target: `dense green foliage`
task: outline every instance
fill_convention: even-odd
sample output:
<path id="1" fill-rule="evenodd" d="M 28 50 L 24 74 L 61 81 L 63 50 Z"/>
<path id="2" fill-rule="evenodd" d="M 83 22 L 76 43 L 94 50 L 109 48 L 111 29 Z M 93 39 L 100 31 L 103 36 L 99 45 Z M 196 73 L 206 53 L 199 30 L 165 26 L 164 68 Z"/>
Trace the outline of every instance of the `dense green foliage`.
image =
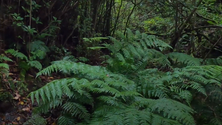
<path id="1" fill-rule="evenodd" d="M 160 51 L 171 47 L 153 36 L 149 36 L 138 32 L 134 35 L 129 29 L 126 36 L 120 33 L 117 39 L 110 37 L 114 41 L 112 45 L 105 44 L 112 52 L 107 61 L 107 68 L 99 66 L 92 66 L 82 63 L 62 60 L 54 62 L 52 65 L 40 71 L 37 75 L 49 75 L 54 72 L 59 72 L 67 75 L 70 77 L 52 81 L 41 88 L 29 94 L 34 102 L 35 99 L 39 105 L 37 109 L 37 113 L 43 113 L 48 111 L 52 108 L 61 107 L 62 114 L 57 122 L 62 125 L 67 124 L 74 124 L 78 123 L 85 124 L 129 124 L 133 125 L 144 124 L 157 125 L 166 124 L 170 124 L 174 125 L 179 124 L 189 125 L 194 124 L 221 124 L 217 115 L 220 115 L 220 108 L 219 104 L 221 100 L 221 96 L 222 92 L 220 88 L 222 79 L 219 77 L 222 71 L 222 67 L 214 65 L 201 65 L 200 60 L 184 54 L 175 53 L 164 54 Z M 211 107 L 207 107 L 213 102 L 219 106 Z M 200 107 L 206 108 L 199 110 Z M 213 112 L 206 114 L 204 112 Z M 180 58 L 182 54 L 183 58 Z"/>
<path id="2" fill-rule="evenodd" d="M 222 25 L 222 0 L 216 0 L 47 0 L 18 0 L 0 1 L 0 100 L 0 110 L 5 108 L 1 106 L 7 101 L 18 108 L 28 114 L 23 121 L 19 116 L 14 123 L 39 125 L 52 124 L 66 125 L 81 124 L 110 125 L 188 125 L 222 125 L 222 119 L 222 92 L 221 87 L 222 75 Z M 3 119 L 0 111 L 0 118 L 5 122 L 0 124 L 7 124 L 8 120 Z"/>
<path id="3" fill-rule="evenodd" d="M 4 75 L 8 76 L 9 70 L 9 65 L 7 63 L 3 63 L 3 61 L 13 61 L 11 59 L 3 55 L 1 55 L 0 58 L 0 64 L 1 74 L 2 74 L 1 77 L 4 77 L 2 75 Z"/>

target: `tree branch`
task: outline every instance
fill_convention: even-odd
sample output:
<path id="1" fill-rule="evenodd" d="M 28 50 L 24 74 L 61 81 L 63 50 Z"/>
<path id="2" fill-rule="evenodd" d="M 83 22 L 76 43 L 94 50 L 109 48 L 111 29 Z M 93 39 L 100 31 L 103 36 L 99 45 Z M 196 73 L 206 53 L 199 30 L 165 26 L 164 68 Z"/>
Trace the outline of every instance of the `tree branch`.
<path id="1" fill-rule="evenodd" d="M 198 1 L 197 5 L 190 14 L 185 21 L 181 26 L 181 27 L 178 28 L 178 31 L 175 35 L 175 36 L 170 45 L 173 47 L 171 48 L 175 48 L 175 46 L 181 36 L 182 32 L 186 27 L 186 24 L 189 22 L 193 15 L 196 11 L 198 7 L 201 3 L 203 0 L 199 0 L 199 3 Z"/>

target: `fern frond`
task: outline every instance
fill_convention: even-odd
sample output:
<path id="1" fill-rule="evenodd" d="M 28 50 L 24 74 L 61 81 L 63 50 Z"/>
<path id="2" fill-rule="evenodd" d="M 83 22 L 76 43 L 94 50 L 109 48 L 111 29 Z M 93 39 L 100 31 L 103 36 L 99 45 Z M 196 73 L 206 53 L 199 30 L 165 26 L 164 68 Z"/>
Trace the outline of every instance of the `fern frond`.
<path id="1" fill-rule="evenodd" d="M 181 67 L 190 66 L 199 66 L 201 63 L 200 59 L 194 58 L 189 55 L 182 53 L 172 52 L 174 53 L 171 53 L 167 55 L 169 59 L 173 62 L 173 65 L 178 66 L 183 66 Z"/>
<path id="2" fill-rule="evenodd" d="M 51 109 L 56 108 L 62 105 L 64 100 L 62 99 L 58 99 L 56 100 L 51 100 L 51 102 L 44 103 L 44 105 L 41 101 L 38 106 L 39 107 L 34 108 L 33 112 L 38 113 L 46 113 Z"/>
<path id="3" fill-rule="evenodd" d="M 222 80 L 222 78 L 220 77 L 219 77 L 222 71 L 222 66 L 212 65 L 205 65 L 203 66 L 197 66 L 187 67 L 183 69 L 186 72 L 191 72 L 202 75 L 204 77 L 208 79 L 208 82 L 211 82 L 213 80 L 217 80 L 215 81 L 213 82 L 218 83 L 219 87 L 221 85 L 220 81 L 219 83 L 217 82 L 216 81 L 218 81 Z"/>
<path id="4" fill-rule="evenodd" d="M 63 116 L 58 120 L 59 124 L 82 124 L 93 124 L 110 125 L 114 124 L 127 125 L 136 125 L 140 124 L 149 125 L 194 125 L 199 122 L 195 118 L 194 111 L 209 122 L 208 114 L 215 118 L 220 115 L 216 111 L 222 111 L 220 106 L 222 95 L 221 85 L 222 77 L 220 77 L 222 72 L 222 67 L 214 65 L 205 65 L 201 66 L 201 59 L 194 58 L 191 56 L 179 53 L 172 53 L 165 55 L 160 51 L 171 48 L 170 46 L 162 41 L 152 36 L 138 32 L 134 35 L 131 31 L 127 31 L 127 35 L 121 34 L 115 38 L 109 37 L 113 41 L 112 45 L 105 45 L 112 53 L 108 56 L 108 68 L 97 66 L 92 66 L 82 63 L 78 63 L 67 60 L 56 61 L 50 66 L 41 71 L 36 75 L 49 75 L 53 72 L 59 72 L 67 75 L 70 77 L 52 81 L 41 88 L 35 91 L 30 94 L 32 101 L 36 100 L 39 105 L 41 112 L 47 111 L 51 108 L 61 106 L 63 111 Z M 71 118 L 74 119 L 69 123 L 67 120 Z M 212 123 L 217 123 L 217 120 L 212 120 Z M 166 71 L 159 70 L 166 67 Z M 197 101 L 197 105 L 193 103 Z M 197 109 L 201 106 L 201 110 Z"/>
<path id="5" fill-rule="evenodd" d="M 36 40 L 34 41 L 29 44 L 27 44 L 27 48 L 30 48 L 31 52 L 39 51 L 39 50 L 45 53 L 46 53 L 50 50 L 49 49 L 45 44 L 44 42 L 39 40 Z"/>
<path id="6" fill-rule="evenodd" d="M 179 92 L 179 96 L 183 99 L 187 101 L 186 102 L 190 105 L 191 102 L 193 98 L 193 96 L 191 92 L 187 90 L 186 90 Z"/>
<path id="7" fill-rule="evenodd" d="M 12 62 L 12 60 L 6 56 L 2 55 L 0 55 L 0 62 L 7 61 L 8 61 Z"/>
<path id="8" fill-rule="evenodd" d="M 119 106 L 120 105 L 118 100 L 117 99 L 117 98 L 110 96 L 102 96 L 98 97 L 98 100 L 102 101 L 109 105 L 114 106 Z"/>
<path id="9" fill-rule="evenodd" d="M 168 44 L 161 40 L 156 38 L 156 36 L 152 35 L 147 35 L 143 33 L 142 36 L 143 41 L 145 42 L 148 47 L 155 48 L 156 47 L 161 51 L 168 49 L 169 49 L 173 48 Z"/>
<path id="10" fill-rule="evenodd" d="M 5 63 L 0 63 L 0 69 L 5 68 L 7 70 L 9 70 L 9 65 Z"/>
<path id="11" fill-rule="evenodd" d="M 80 119 L 87 119 L 90 115 L 86 109 L 85 107 L 84 107 L 80 104 L 72 102 L 67 102 L 61 107 L 65 110 L 64 111 L 68 112 L 74 117 L 78 117 Z"/>
<path id="12" fill-rule="evenodd" d="M 43 104 L 47 102 L 50 102 L 54 100 L 61 99 L 63 95 L 71 96 L 71 92 L 68 88 L 64 89 L 64 86 L 69 86 L 69 85 L 72 81 L 76 81 L 76 79 L 72 78 L 74 79 L 67 79 L 55 80 L 51 82 L 39 89 L 35 91 L 31 92 L 29 96 L 31 97 L 32 101 L 32 103 L 34 103 L 33 101 L 36 100 L 39 105 L 41 100 L 43 101 Z"/>
<path id="13" fill-rule="evenodd" d="M 40 71 L 42 69 L 42 65 L 41 64 L 39 61 L 28 61 L 28 65 L 31 65 L 29 66 L 34 67 Z"/>
<path id="14" fill-rule="evenodd" d="M 147 88 L 145 89 L 143 89 L 143 95 L 146 97 L 153 97 L 164 98 L 168 97 L 167 93 L 160 89 L 158 90 L 159 89 L 147 90 L 149 89 Z M 148 92 L 146 91 L 148 90 Z"/>
<path id="15" fill-rule="evenodd" d="M 127 27 L 126 33 L 126 37 L 128 41 L 134 41 L 135 40 L 134 33 L 128 28 Z"/>
<path id="16" fill-rule="evenodd" d="M 156 49 L 163 50 L 171 48 L 168 44 L 158 39 L 154 36 L 150 36 L 148 35 L 137 31 L 135 35 L 128 28 L 126 36 L 123 34 L 119 37 L 116 38 L 110 37 L 110 40 L 114 43 L 111 45 L 106 44 L 105 47 L 112 51 L 112 55 L 110 56 L 106 56 L 108 57 L 108 61 L 107 61 L 110 65 L 112 70 L 118 71 L 122 73 L 131 73 L 140 70 L 144 69 L 147 65 L 151 65 L 148 63 L 153 63 L 153 66 L 164 67 L 169 66 L 170 64 L 169 59 L 168 61 L 167 56 L 163 55 L 160 51 L 154 50 Z"/>
<path id="17" fill-rule="evenodd" d="M 28 60 L 27 56 L 22 53 L 17 51 L 13 49 L 8 49 L 10 50 L 5 51 L 5 53 L 8 53 L 14 56 L 15 57 L 19 58 L 20 59 L 25 59 L 27 62 Z"/>
<path id="18" fill-rule="evenodd" d="M 222 66 L 222 56 L 221 56 L 217 58 L 207 58 L 205 61 L 204 59 L 204 64 L 209 65 L 218 65 Z"/>
<path id="19" fill-rule="evenodd" d="M 92 38 L 84 38 L 82 39 L 86 42 L 100 42 L 101 40 L 105 40 L 109 38 L 105 37 L 94 37 Z"/>
<path id="20" fill-rule="evenodd" d="M 156 113 L 156 112 L 163 115 L 161 116 L 168 118 L 177 120 L 177 121 L 187 125 L 195 124 L 195 122 L 192 116 L 192 115 L 194 112 L 195 111 L 191 108 L 177 101 L 176 101 L 169 99 L 164 98 L 156 100 L 146 99 L 141 98 L 137 98 L 136 103 L 137 104 L 139 104 L 141 106 L 148 106 L 146 107 L 150 108 L 151 112 Z"/>
<path id="21" fill-rule="evenodd" d="M 32 115 L 32 116 L 29 120 L 22 124 L 25 125 L 46 125 L 47 123 L 47 122 L 44 118 L 37 114 L 36 114 Z"/>
<path id="22" fill-rule="evenodd" d="M 5 63 L 0 63 L 0 72 L 2 76 L 4 74 L 7 78 L 9 75 L 9 65 Z"/>
<path id="23" fill-rule="evenodd" d="M 116 34 L 116 38 L 122 41 L 127 41 L 127 37 L 125 36 L 123 32 L 119 31 L 117 31 Z"/>
<path id="24" fill-rule="evenodd" d="M 115 124 L 124 125 L 137 125 L 141 124 L 142 125 L 160 125 L 164 124 L 175 125 L 182 125 L 177 121 L 166 118 L 151 112 L 150 111 L 149 109 L 145 109 L 139 110 L 136 108 L 131 107 L 123 108 L 117 107 L 109 109 L 105 106 L 102 108 L 100 108 L 96 110 L 94 114 L 94 118 L 90 121 L 90 125 L 97 125 L 95 124 L 105 125 L 109 124 L 110 125 L 117 125 Z"/>
<path id="25" fill-rule="evenodd" d="M 222 124 L 222 120 L 218 118 L 212 118 L 210 121 L 211 124 L 214 125 L 221 125 Z"/>
<path id="26" fill-rule="evenodd" d="M 84 77 L 88 77 L 90 79 L 102 78 L 107 77 L 108 72 L 103 68 L 98 66 L 93 66 L 87 65 L 83 63 L 77 63 L 69 61 L 62 60 L 60 61 L 55 61 L 53 64 L 39 72 L 38 74 L 37 72 L 37 76 L 42 75 L 49 75 L 53 72 L 61 72 L 65 74 L 77 74 L 84 75 Z"/>
<path id="27" fill-rule="evenodd" d="M 222 92 L 221 87 L 220 87 L 216 85 L 210 85 L 206 88 L 209 94 L 208 93 L 208 98 L 210 98 L 210 100 L 214 102 L 221 101 L 222 99 Z"/>
<path id="28" fill-rule="evenodd" d="M 173 120 L 162 117 L 158 115 L 153 114 L 152 117 L 153 117 L 151 121 L 151 125 L 184 125 L 179 122 L 174 120 Z"/>
<path id="29" fill-rule="evenodd" d="M 60 116 L 58 120 L 58 125 L 75 125 L 76 123 L 76 121 L 72 118 L 65 116 Z"/>

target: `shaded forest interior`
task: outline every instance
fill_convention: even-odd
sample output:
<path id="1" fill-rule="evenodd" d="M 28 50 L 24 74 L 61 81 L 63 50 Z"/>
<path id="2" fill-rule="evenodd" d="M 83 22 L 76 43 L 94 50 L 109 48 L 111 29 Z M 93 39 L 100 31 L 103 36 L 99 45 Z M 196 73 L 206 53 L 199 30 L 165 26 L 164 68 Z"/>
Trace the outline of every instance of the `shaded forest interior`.
<path id="1" fill-rule="evenodd" d="M 222 119 L 222 84 L 222 10 L 222 0 L 216 0 L 1 0 L 0 6 L 0 124 L 49 125 L 69 125 L 78 124 L 83 125 L 87 124 L 98 125 L 143 125 L 222 125 Z"/>

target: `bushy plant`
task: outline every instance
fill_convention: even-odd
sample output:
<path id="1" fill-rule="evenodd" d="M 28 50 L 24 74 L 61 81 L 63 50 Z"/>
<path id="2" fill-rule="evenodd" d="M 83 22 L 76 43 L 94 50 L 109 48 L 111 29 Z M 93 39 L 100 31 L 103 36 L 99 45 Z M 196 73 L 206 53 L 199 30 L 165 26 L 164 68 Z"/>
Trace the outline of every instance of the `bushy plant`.
<path id="1" fill-rule="evenodd" d="M 20 70 L 20 77 L 23 81 L 25 78 L 25 76 L 27 72 L 28 71 L 32 68 L 34 67 L 35 68 L 39 70 L 43 69 L 42 68 L 42 66 L 40 62 L 36 60 L 35 61 L 36 57 L 42 57 L 42 54 L 33 54 L 33 56 L 28 57 L 22 53 L 17 51 L 13 49 L 8 49 L 10 50 L 4 51 L 8 54 L 10 54 L 18 59 L 19 59 L 18 62 L 18 67 Z"/>
<path id="2" fill-rule="evenodd" d="M 44 75 L 49 75 L 53 72 L 58 72 L 66 74 L 67 78 L 55 80 L 47 84 L 41 88 L 30 93 L 33 104 L 36 101 L 39 105 L 36 109 L 36 114 L 48 112 L 50 109 L 61 108 L 61 114 L 58 120 L 58 124 L 64 125 L 79 124 L 91 124 L 112 125 L 117 124 L 124 125 L 128 124 L 133 125 L 138 125 L 142 124 L 151 125 L 184 125 L 207 124 L 221 124 L 220 119 L 220 104 L 222 91 L 220 90 L 222 78 L 219 77 L 222 71 L 222 67 L 217 65 L 202 65 L 204 61 L 185 54 L 175 53 L 164 54 L 163 50 L 172 49 L 169 45 L 155 37 L 144 34 L 137 31 L 135 34 L 128 30 L 126 35 L 119 33 L 116 38 L 110 37 L 112 44 L 103 45 L 110 50 L 111 54 L 105 58 L 107 67 L 97 66 L 92 66 L 82 63 L 73 62 L 68 60 L 55 61 L 52 65 L 39 72 L 37 76 Z"/>

